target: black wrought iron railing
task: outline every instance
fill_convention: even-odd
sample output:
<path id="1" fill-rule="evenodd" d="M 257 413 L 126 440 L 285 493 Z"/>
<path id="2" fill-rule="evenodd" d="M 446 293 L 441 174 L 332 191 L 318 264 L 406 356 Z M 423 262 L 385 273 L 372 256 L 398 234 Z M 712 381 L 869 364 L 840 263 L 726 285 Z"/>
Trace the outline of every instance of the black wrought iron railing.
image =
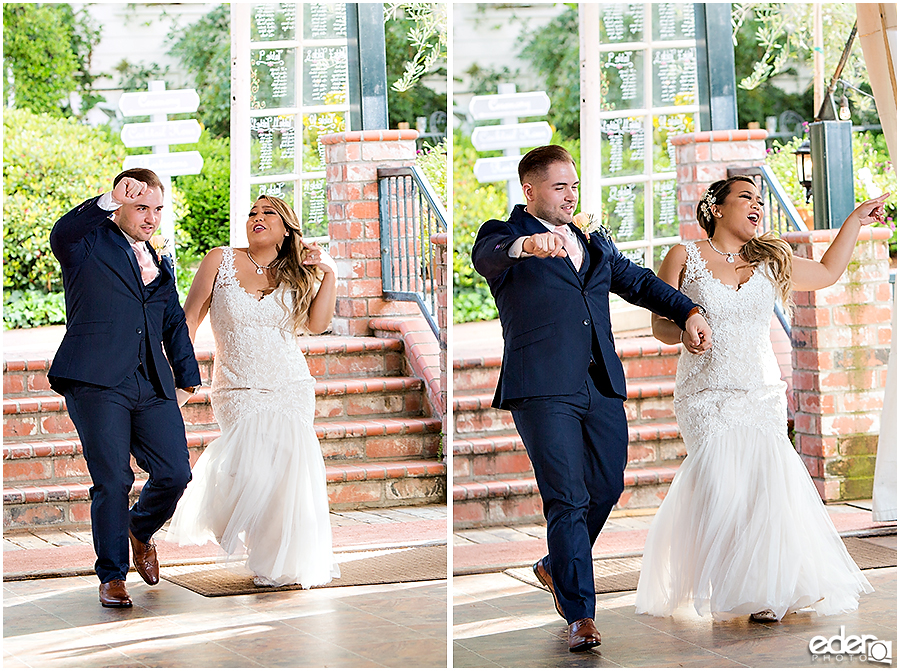
<path id="1" fill-rule="evenodd" d="M 380 234 L 383 293 L 386 299 L 416 302 L 442 346 L 446 345 L 441 339 L 437 321 L 439 278 L 447 275 L 437 266 L 438 256 L 430 238 L 435 234 L 447 231 L 447 215 L 431 184 L 421 170 L 414 166 L 397 168 L 378 168 Z"/>
<path id="2" fill-rule="evenodd" d="M 779 236 L 788 231 L 799 231 L 808 229 L 774 172 L 766 165 L 755 167 L 749 167 L 728 169 L 728 176 L 743 175 L 752 176 L 755 180 L 766 206 L 764 221 L 764 231 L 775 231 Z M 791 328 L 781 306 L 776 303 L 775 314 L 789 338 L 791 335 Z"/>

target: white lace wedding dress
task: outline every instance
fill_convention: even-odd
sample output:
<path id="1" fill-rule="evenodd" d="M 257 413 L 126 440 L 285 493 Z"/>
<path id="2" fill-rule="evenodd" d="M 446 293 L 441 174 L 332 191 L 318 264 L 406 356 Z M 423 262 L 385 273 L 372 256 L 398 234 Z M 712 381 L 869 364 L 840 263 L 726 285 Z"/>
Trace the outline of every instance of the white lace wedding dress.
<path id="1" fill-rule="evenodd" d="M 777 617 L 809 605 L 821 616 L 856 610 L 859 594 L 874 591 L 849 555 L 835 529 L 806 468 L 787 436 L 785 385 L 781 380 L 769 333 L 776 289 L 762 266 L 737 291 L 712 276 L 694 243 L 684 243 L 688 254 L 681 291 L 706 308 L 713 338 L 713 348 L 699 356 L 682 351 L 676 376 L 675 411 L 688 453 L 649 529 L 636 598 L 636 612 L 666 617 L 680 607 L 692 603 L 699 614 L 722 619 L 772 609 Z"/>
<path id="2" fill-rule="evenodd" d="M 296 336 L 286 329 L 285 311 L 273 292 L 258 300 L 243 289 L 235 279 L 234 250 L 225 246 L 213 290 L 209 314 L 216 345 L 211 397 L 213 410 L 222 435 L 208 445 L 193 469 L 193 479 L 179 503 L 166 539 L 184 544 L 202 544 L 214 539 L 228 555 L 248 553 L 247 568 L 259 577 L 258 584 L 299 584 L 306 588 L 327 583 L 340 572 L 333 556 L 324 462 L 313 424 L 315 408 L 314 382 Z"/>

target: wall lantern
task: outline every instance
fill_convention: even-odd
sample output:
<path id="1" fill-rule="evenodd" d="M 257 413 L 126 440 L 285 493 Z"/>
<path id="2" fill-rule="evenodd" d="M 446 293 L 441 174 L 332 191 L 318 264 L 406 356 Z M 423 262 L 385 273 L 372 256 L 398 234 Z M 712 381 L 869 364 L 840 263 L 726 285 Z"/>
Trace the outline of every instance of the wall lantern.
<path id="1" fill-rule="evenodd" d="M 806 203 L 810 201 L 812 194 L 812 169 L 813 169 L 810 145 L 810 141 L 807 139 L 802 142 L 794 153 L 796 157 L 797 176 L 799 183 L 806 189 Z"/>

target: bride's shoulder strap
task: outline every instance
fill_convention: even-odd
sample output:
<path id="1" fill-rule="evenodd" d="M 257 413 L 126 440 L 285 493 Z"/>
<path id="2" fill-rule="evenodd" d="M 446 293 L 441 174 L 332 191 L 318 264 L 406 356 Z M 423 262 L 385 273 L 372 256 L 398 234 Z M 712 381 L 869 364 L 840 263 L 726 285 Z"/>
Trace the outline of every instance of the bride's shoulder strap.
<path id="1" fill-rule="evenodd" d="M 685 282 L 696 279 L 697 275 L 704 266 L 704 262 L 695 241 L 683 241 L 681 244 L 685 247 L 686 253 L 686 260 L 683 272 L 683 278 Z"/>

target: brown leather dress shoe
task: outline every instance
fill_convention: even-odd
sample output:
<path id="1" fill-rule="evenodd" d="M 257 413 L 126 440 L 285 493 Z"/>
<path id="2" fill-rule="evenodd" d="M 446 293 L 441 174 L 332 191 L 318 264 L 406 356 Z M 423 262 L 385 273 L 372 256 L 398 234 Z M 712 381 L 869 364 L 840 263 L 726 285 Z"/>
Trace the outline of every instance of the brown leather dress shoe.
<path id="1" fill-rule="evenodd" d="M 133 604 L 125 586 L 125 581 L 120 579 L 116 579 L 111 581 L 101 584 L 99 588 L 99 598 L 103 607 L 116 608 L 130 608 Z"/>
<path id="2" fill-rule="evenodd" d="M 554 604 L 557 612 L 564 620 L 566 618 L 560 604 L 554 587 L 552 578 L 544 563 L 544 557 L 535 563 L 532 568 L 537 580 L 549 590 L 553 597 Z"/>
<path id="3" fill-rule="evenodd" d="M 568 628 L 568 644 L 570 652 L 581 652 L 597 646 L 601 644 L 601 639 L 599 631 L 595 627 L 593 619 L 589 618 L 584 618 L 570 624 Z"/>
<path id="4" fill-rule="evenodd" d="M 147 543 L 143 543 L 137 539 L 129 529 L 129 537 L 131 542 L 133 557 L 133 561 L 135 568 L 144 581 L 150 585 L 156 585 L 159 581 L 159 568 L 155 544 L 153 543 L 152 539 Z"/>

